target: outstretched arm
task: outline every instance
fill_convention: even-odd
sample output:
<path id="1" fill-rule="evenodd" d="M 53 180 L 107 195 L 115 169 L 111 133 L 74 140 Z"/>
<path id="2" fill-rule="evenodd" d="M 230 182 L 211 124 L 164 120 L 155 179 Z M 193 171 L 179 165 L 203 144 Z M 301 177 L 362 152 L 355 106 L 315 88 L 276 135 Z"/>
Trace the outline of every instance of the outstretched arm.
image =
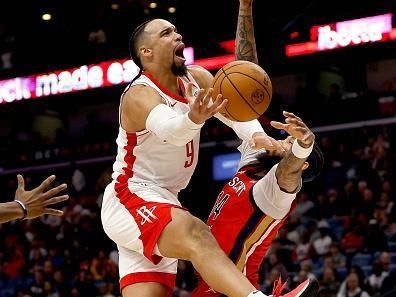
<path id="1" fill-rule="evenodd" d="M 272 152 L 274 156 L 283 156 L 282 160 L 276 165 L 272 167 L 268 173 L 253 186 L 253 196 L 256 203 L 261 210 L 271 217 L 282 220 L 289 211 L 301 183 L 302 174 L 307 165 L 306 160 L 311 153 L 314 142 L 315 136 L 300 118 L 291 113 L 283 112 L 286 118 L 285 123 L 277 122 L 270 122 L 274 128 L 284 130 L 291 136 L 280 142 L 285 151 Z"/>
<path id="2" fill-rule="evenodd" d="M 254 33 L 254 29 L 252 13 L 252 4 L 253 0 L 240 0 L 237 29 L 236 36 L 235 45 L 236 59 L 248 61 L 258 64 L 258 60 Z"/>
<path id="3" fill-rule="evenodd" d="M 0 203 L 0 224 L 10 221 L 20 218 L 24 217 L 24 212 L 22 208 L 17 202 L 13 201 L 12 202 L 2 203 Z"/>
<path id="4" fill-rule="evenodd" d="M 68 195 L 55 196 L 68 187 L 65 183 L 46 191 L 55 179 L 54 175 L 49 177 L 41 183 L 41 185 L 30 191 L 26 191 L 24 187 L 24 180 L 22 176 L 18 174 L 18 187 L 16 191 L 14 201 L 0 204 L 0 224 L 17 219 L 31 219 L 46 214 L 59 216 L 63 214 L 63 212 L 59 210 L 49 207 L 54 204 L 57 204 L 68 199 Z"/>
<path id="5" fill-rule="evenodd" d="M 284 123 L 272 121 L 271 124 L 276 129 L 284 130 L 295 139 L 290 149 L 280 162 L 277 168 L 276 174 L 279 187 L 287 192 L 292 192 L 296 190 L 300 183 L 305 162 L 312 151 L 315 139 L 315 135 L 313 133 L 299 117 L 291 113 L 284 111 L 283 113 L 286 119 Z"/>

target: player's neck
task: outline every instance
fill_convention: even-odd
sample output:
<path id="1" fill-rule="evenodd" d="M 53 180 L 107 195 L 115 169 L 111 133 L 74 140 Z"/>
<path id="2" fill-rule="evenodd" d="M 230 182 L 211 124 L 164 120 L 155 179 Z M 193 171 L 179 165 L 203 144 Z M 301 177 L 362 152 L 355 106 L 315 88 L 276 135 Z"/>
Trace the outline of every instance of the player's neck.
<path id="1" fill-rule="evenodd" d="M 147 71 L 159 84 L 168 89 L 172 92 L 176 94 L 180 93 L 179 92 L 179 89 L 177 81 L 177 76 L 173 74 L 170 70 L 154 69 L 148 68 Z"/>

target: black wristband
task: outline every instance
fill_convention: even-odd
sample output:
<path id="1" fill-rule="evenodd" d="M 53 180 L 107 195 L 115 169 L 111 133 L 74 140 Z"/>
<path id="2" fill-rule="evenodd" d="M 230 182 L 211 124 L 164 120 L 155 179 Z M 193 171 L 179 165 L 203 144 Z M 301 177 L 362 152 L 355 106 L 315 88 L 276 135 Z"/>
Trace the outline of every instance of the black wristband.
<path id="1" fill-rule="evenodd" d="M 24 214 L 22 218 L 20 219 L 25 219 L 27 216 L 27 209 L 25 205 L 19 200 L 15 199 L 14 202 L 16 202 L 20 205 L 23 210 Z"/>

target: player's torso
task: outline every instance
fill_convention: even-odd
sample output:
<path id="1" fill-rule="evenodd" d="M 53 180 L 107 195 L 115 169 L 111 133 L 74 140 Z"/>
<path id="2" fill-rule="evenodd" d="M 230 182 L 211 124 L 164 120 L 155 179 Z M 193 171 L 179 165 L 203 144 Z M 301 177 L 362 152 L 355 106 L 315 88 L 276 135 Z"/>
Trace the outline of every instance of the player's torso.
<path id="1" fill-rule="evenodd" d="M 265 254 L 270 246 L 284 220 L 276 220 L 262 212 L 256 205 L 251 195 L 251 191 L 258 178 L 251 174 L 251 168 L 247 168 L 239 171 L 232 180 L 226 184 L 219 195 L 210 215 L 207 222 L 210 227 L 220 246 L 241 271 L 254 283 L 257 282 L 257 271 Z"/>
<path id="2" fill-rule="evenodd" d="M 114 171 L 113 175 L 113 179 L 117 179 L 118 175 L 124 173 L 125 159 L 133 163 L 131 169 L 134 172 L 127 172 L 129 175 L 129 181 L 136 183 L 153 184 L 157 186 L 165 188 L 174 193 L 176 193 L 187 186 L 197 164 L 199 147 L 199 133 L 195 136 L 193 140 L 184 146 L 176 146 L 165 142 L 149 131 L 145 130 L 135 133 L 128 133 L 120 126 L 117 140 L 118 150 L 117 159 L 113 167 Z M 157 83 L 149 74 L 144 74 L 131 85 L 143 84 L 154 88 L 162 98 L 164 104 L 175 110 L 178 114 L 183 114 L 189 111 L 189 106 L 185 98 L 172 93 Z M 178 79 L 180 90 L 184 90 L 191 76 Z"/>

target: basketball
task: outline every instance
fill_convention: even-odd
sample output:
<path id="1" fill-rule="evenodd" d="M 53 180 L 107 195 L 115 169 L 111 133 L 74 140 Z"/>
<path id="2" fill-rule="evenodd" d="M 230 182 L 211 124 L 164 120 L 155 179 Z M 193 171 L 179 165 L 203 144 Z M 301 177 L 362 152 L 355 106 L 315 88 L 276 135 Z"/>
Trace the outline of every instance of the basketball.
<path id="1" fill-rule="evenodd" d="M 217 73 L 214 78 L 213 85 L 213 98 L 216 98 L 218 94 L 222 94 L 224 99 L 228 99 L 228 103 L 220 112 L 222 115 L 231 120 L 241 122 L 249 121 L 258 118 L 266 111 L 270 104 L 272 96 L 272 85 L 268 75 L 261 67 L 251 62 L 245 61 L 234 61 L 222 67 Z"/>

